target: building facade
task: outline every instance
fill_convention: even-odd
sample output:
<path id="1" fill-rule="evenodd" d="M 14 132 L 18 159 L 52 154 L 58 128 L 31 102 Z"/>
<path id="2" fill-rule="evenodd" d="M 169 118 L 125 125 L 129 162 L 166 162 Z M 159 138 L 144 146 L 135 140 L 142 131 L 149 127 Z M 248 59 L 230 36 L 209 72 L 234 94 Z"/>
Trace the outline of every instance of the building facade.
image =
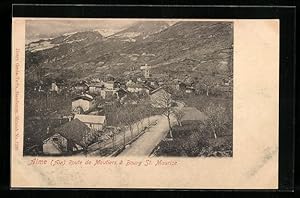
<path id="1" fill-rule="evenodd" d="M 99 131 L 103 131 L 106 125 L 106 116 L 92 115 L 79 115 L 79 114 L 74 116 L 74 119 L 77 119 L 84 123 L 84 124 L 90 128 L 90 129 Z"/>
<path id="2" fill-rule="evenodd" d="M 49 134 L 47 134 L 47 136 L 43 141 L 43 153 L 46 155 L 62 155 L 71 154 L 75 152 L 79 152 L 87 149 L 88 144 L 89 143 L 85 141 L 87 135 L 90 131 L 89 127 L 88 127 L 78 119 L 75 119 L 71 121 L 66 123 L 55 129 L 53 133 Z"/>
<path id="3" fill-rule="evenodd" d="M 79 107 L 82 108 L 83 111 L 86 111 L 93 107 L 95 105 L 95 101 L 93 97 L 89 95 L 86 94 L 84 95 L 73 98 L 72 103 L 72 111 L 77 111 L 75 110 Z"/>

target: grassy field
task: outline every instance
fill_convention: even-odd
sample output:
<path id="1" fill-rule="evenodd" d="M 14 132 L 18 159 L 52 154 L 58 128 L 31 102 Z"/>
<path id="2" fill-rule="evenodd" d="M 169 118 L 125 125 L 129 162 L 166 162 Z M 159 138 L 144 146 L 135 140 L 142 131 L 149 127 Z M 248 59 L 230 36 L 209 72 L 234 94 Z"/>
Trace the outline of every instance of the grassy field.
<path id="1" fill-rule="evenodd" d="M 228 98 L 198 95 L 191 95 L 182 99 L 186 106 L 195 107 L 206 114 L 208 116 L 208 120 L 201 122 L 192 121 L 182 126 L 177 126 L 173 127 L 173 140 L 166 139 L 160 142 L 153 155 L 160 156 L 175 156 L 198 157 L 230 157 L 233 155 L 232 150 L 232 100 Z"/>

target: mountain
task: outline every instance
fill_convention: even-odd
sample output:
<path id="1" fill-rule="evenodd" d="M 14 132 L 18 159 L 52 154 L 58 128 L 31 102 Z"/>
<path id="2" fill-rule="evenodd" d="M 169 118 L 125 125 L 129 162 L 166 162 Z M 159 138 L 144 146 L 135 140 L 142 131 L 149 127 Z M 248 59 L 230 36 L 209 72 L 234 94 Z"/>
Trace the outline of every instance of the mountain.
<path id="1" fill-rule="evenodd" d="M 26 45 L 25 65 L 26 69 L 26 77 L 30 78 L 35 76 L 37 72 L 40 72 L 40 70 L 44 70 L 44 75 L 50 75 L 57 76 L 61 70 L 67 69 L 60 63 L 69 57 L 73 56 L 74 52 L 79 52 L 80 50 L 93 43 L 101 41 L 104 38 L 101 34 L 95 31 L 88 31 L 86 32 L 77 32 L 70 34 L 65 34 L 61 36 L 51 39 L 40 40 L 35 42 L 32 42 Z"/>
<path id="2" fill-rule="evenodd" d="M 27 19 L 25 26 L 26 26 L 25 30 L 26 44 L 30 43 L 30 42 L 39 40 L 44 39 L 54 38 L 67 33 L 73 32 L 98 31 L 105 37 L 109 34 L 118 32 L 137 22 L 133 20 L 125 20 L 103 19 L 83 20 L 63 19 L 65 20 L 57 19 L 33 19 L 35 20 Z"/>
<path id="3" fill-rule="evenodd" d="M 45 40 L 41 40 L 30 44 L 26 46 L 26 77 L 31 78 L 38 75 L 55 78 L 60 76 L 72 80 L 105 75 L 109 73 L 113 75 L 120 76 L 135 74 L 141 74 L 140 66 L 147 64 L 153 67 L 151 73 L 164 74 L 170 74 L 175 78 L 180 78 L 184 75 L 197 76 L 209 75 L 213 78 L 219 75 L 228 76 L 232 76 L 233 42 L 233 24 L 229 22 L 198 22 L 194 21 L 180 22 L 173 24 L 158 21 L 152 22 L 147 21 L 145 22 L 138 22 L 127 28 L 111 35 L 104 37 L 97 31 L 78 32 L 73 34 L 60 36 L 53 39 Z"/>
<path id="4" fill-rule="evenodd" d="M 118 38 L 124 41 L 134 42 L 138 39 L 145 39 L 151 35 L 162 31 L 170 26 L 167 22 L 162 22 L 158 21 L 156 22 L 150 21 L 148 22 L 139 22 L 134 24 L 126 29 L 115 34 L 110 37 L 111 38 Z"/>

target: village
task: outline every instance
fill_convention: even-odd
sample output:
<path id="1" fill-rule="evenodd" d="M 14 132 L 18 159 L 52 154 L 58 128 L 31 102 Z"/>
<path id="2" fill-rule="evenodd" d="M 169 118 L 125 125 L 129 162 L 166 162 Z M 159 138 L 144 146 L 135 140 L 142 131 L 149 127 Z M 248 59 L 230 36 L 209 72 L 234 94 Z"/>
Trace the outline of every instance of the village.
<path id="1" fill-rule="evenodd" d="M 24 155 L 84 155 L 113 156 L 118 155 L 124 150 L 143 135 L 146 137 L 145 132 L 153 130 L 160 131 L 155 139 L 155 135 L 150 135 L 146 141 L 151 141 L 148 139 L 154 139 L 151 146 L 144 150 L 148 150 L 145 154 L 150 155 L 160 142 L 165 139 L 172 140 L 172 127 L 177 124 L 182 125 L 183 121 L 188 121 L 204 122 L 207 116 L 194 107 L 188 107 L 181 99 L 187 95 L 193 95 L 199 92 L 194 86 L 193 82 L 185 81 L 183 82 L 177 79 L 165 80 L 154 78 L 151 72 L 151 67 L 146 64 L 139 68 L 142 75 L 135 78 L 131 76 L 126 79 L 119 79 L 111 75 L 106 75 L 103 79 L 95 78 L 88 80 L 83 80 L 69 84 L 63 81 L 51 81 L 46 83 L 41 81 L 27 90 L 27 95 L 30 99 L 26 111 L 30 116 L 25 116 L 25 129 L 27 132 L 24 137 Z M 162 119 L 166 120 L 165 126 L 155 129 L 155 125 L 158 125 Z M 224 88 L 227 85 L 232 82 L 224 81 Z M 206 94 L 205 90 L 201 91 Z"/>

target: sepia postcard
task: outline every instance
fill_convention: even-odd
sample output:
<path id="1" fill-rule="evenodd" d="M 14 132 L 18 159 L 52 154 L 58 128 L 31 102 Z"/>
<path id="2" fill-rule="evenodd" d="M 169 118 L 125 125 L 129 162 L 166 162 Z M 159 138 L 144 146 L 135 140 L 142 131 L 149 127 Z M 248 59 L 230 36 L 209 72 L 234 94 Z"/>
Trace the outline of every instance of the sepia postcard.
<path id="1" fill-rule="evenodd" d="M 278 189 L 278 184 L 279 50 L 279 20 L 189 19 L 114 19 L 102 18 L 96 19 L 79 18 L 12 18 L 12 86 L 11 129 L 11 188 L 134 188 L 161 189 Z"/>

